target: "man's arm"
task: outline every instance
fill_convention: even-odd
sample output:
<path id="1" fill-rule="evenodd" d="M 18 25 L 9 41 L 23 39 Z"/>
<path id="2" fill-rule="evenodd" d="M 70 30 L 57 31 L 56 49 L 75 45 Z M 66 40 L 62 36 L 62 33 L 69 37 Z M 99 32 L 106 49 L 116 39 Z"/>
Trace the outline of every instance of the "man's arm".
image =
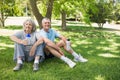
<path id="1" fill-rule="evenodd" d="M 65 42 L 67 41 L 66 37 L 65 37 L 61 35 L 58 37 Z"/>
<path id="2" fill-rule="evenodd" d="M 63 54 L 59 47 L 54 43 L 48 39 L 46 38 L 41 37 L 41 39 L 40 37 L 37 41 L 32 47 L 29 54 L 31 55 L 29 56 L 33 56 L 35 52 L 37 46 L 43 43 L 43 42 L 47 43 L 45 44 L 53 48 L 62 54 Z"/>
<path id="3" fill-rule="evenodd" d="M 59 52 L 60 52 L 60 54 L 64 55 L 60 48 L 54 43 L 48 39 L 47 38 L 43 38 L 45 43 L 49 46 L 53 48 Z"/>

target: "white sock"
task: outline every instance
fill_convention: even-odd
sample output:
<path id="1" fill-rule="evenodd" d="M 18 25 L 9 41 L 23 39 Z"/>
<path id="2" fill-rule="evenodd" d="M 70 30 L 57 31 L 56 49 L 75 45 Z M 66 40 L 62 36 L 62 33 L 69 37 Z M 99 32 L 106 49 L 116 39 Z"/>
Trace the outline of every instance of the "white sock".
<path id="1" fill-rule="evenodd" d="M 77 64 L 75 63 L 68 58 L 64 56 L 61 56 L 61 58 L 59 58 L 69 65 L 70 68 L 72 68 Z"/>
<path id="2" fill-rule="evenodd" d="M 62 57 L 60 59 L 67 63 L 69 63 L 71 60 L 68 58 L 64 56 L 60 56 Z"/>
<path id="3" fill-rule="evenodd" d="M 39 60 L 35 60 L 34 63 L 38 63 L 39 65 Z"/>
<path id="4" fill-rule="evenodd" d="M 22 64 L 23 64 L 22 60 L 18 59 L 20 60 L 17 60 L 18 65 L 19 63 Z"/>
<path id="5" fill-rule="evenodd" d="M 66 48 L 67 50 L 71 50 L 70 41 L 66 41 Z"/>
<path id="6" fill-rule="evenodd" d="M 64 61 L 66 60 L 66 57 L 65 56 L 61 56 L 60 59 Z"/>
<path id="7" fill-rule="evenodd" d="M 75 52 L 74 52 L 71 54 L 75 57 L 73 58 L 78 58 L 80 56 Z"/>

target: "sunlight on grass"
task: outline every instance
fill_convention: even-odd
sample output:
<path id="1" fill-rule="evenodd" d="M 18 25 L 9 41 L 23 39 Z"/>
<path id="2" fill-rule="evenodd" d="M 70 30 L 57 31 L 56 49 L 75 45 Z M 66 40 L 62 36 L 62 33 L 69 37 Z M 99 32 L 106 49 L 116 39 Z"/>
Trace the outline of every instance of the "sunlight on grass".
<path id="1" fill-rule="evenodd" d="M 100 42 L 100 44 L 105 44 L 107 42 Z"/>
<path id="2" fill-rule="evenodd" d="M 90 42 L 88 42 L 84 40 L 84 41 L 79 40 L 75 40 L 75 42 L 72 42 L 72 46 L 75 47 L 76 47 L 81 44 L 93 44 Z"/>
<path id="3" fill-rule="evenodd" d="M 77 42 L 76 40 L 77 45 L 78 43 L 81 44 L 92 44 L 92 42 L 89 42 L 85 40 L 81 41 Z"/>
<path id="4" fill-rule="evenodd" d="M 114 48 L 110 47 L 105 47 L 99 46 L 95 48 L 97 49 L 108 50 L 112 50 Z"/>
<path id="5" fill-rule="evenodd" d="M 95 80 L 105 80 L 104 77 L 103 77 L 100 75 L 99 75 L 95 77 Z"/>
<path id="6" fill-rule="evenodd" d="M 76 67 L 72 68 L 74 69 L 69 68 L 69 66 L 59 59 L 55 57 L 56 58 L 47 59 L 39 65 L 40 69 L 38 72 L 33 72 L 32 69 L 33 61 L 29 63 L 28 62 L 24 62 L 24 64 L 22 70 L 15 72 L 12 70 L 15 65 L 15 64 L 12 59 L 13 59 L 13 52 L 14 42 L 10 40 L 9 36 L 0 36 L 0 55 L 1 53 L 0 60 L 0 80 L 119 80 L 120 78 L 120 36 L 116 37 L 118 35 L 107 33 L 102 30 L 93 29 L 79 26 L 80 27 L 72 26 L 68 26 L 68 30 L 64 31 L 61 30 L 59 25 L 54 28 L 57 30 L 59 30 L 60 33 L 64 35 L 68 38 L 70 38 L 70 40 L 72 44 L 73 49 L 78 53 L 80 52 L 83 57 L 88 58 L 88 62 L 86 63 L 79 62 L 77 63 L 76 61 Z M 12 32 L 8 34 L 9 29 L 6 34 L 4 33 L 6 35 L 8 35 L 16 31 L 16 29 L 18 30 L 18 28 L 16 28 L 15 29 L 13 25 L 13 28 L 10 29 L 11 31 Z M 66 56 L 73 60 L 74 57 L 73 56 L 68 54 L 63 50 L 64 51 Z M 60 40 L 58 39 L 54 40 L 56 41 L 56 42 Z"/>
<path id="7" fill-rule="evenodd" d="M 106 57 L 111 58 L 109 57 L 120 58 L 120 56 L 115 55 L 108 53 L 104 53 L 102 54 L 98 54 L 98 56 Z"/>
<path id="8" fill-rule="evenodd" d="M 15 46 L 13 45 L 9 45 L 11 44 L 7 45 L 9 44 L 0 43 L 0 46 L 13 48 Z"/>
<path id="9" fill-rule="evenodd" d="M 119 45 L 118 43 L 113 42 L 108 46 L 104 46 L 106 47 L 100 46 L 96 47 L 96 49 L 101 49 L 106 51 L 107 50 L 111 51 L 112 52 L 119 52 L 117 49 Z"/>
<path id="10" fill-rule="evenodd" d="M 1 50 L 7 49 L 2 47 L 0 49 Z"/>
<path id="11" fill-rule="evenodd" d="M 87 52 L 89 54 L 93 54 L 95 52 L 92 50 Z"/>

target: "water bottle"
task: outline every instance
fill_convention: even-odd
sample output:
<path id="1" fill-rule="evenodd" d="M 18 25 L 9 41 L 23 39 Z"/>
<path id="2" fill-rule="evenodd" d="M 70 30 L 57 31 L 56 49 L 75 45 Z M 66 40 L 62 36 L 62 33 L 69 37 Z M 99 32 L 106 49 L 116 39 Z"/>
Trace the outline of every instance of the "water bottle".
<path id="1" fill-rule="evenodd" d="M 69 50 L 71 49 L 70 44 L 70 39 L 67 39 L 66 44 L 66 49 Z"/>
<path id="2" fill-rule="evenodd" d="M 30 44 L 30 38 L 31 38 L 30 34 L 26 34 L 26 38 L 27 42 L 28 43 L 26 47 L 26 51 L 29 51 L 31 47 Z"/>
<path id="3" fill-rule="evenodd" d="M 26 39 L 29 39 L 31 37 L 30 34 L 26 34 Z"/>

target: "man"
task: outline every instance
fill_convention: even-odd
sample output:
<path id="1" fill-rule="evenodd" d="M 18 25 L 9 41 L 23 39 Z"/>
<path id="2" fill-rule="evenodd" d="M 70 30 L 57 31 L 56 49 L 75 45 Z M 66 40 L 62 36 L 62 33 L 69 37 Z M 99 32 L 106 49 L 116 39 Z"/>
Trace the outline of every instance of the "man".
<path id="1" fill-rule="evenodd" d="M 84 58 L 80 55 L 79 55 L 71 48 L 70 43 L 68 43 L 67 39 L 63 36 L 61 35 L 56 31 L 51 28 L 51 23 L 49 18 L 43 18 L 42 23 L 42 27 L 43 27 L 40 31 L 40 35 L 43 37 L 47 38 L 53 42 L 54 42 L 55 38 L 60 38 L 60 41 L 57 43 L 55 44 L 59 47 L 62 47 L 68 52 L 74 56 L 74 61 L 81 62 L 87 62 L 88 60 Z"/>

